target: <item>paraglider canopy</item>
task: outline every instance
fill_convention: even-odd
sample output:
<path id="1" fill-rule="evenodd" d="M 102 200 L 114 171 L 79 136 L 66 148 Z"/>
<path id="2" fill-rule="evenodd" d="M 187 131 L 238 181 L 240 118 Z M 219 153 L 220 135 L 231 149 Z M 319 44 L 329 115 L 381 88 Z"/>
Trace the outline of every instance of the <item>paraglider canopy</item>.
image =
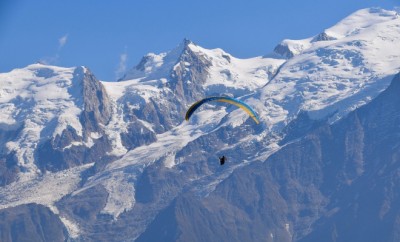
<path id="1" fill-rule="evenodd" d="M 186 113 L 185 119 L 188 121 L 194 112 L 202 105 L 207 102 L 213 101 L 229 103 L 234 105 L 242 109 L 249 114 L 249 115 L 258 125 L 260 121 L 257 114 L 256 113 L 250 106 L 243 102 L 239 100 L 233 98 L 227 97 L 222 97 L 215 96 L 211 97 L 208 97 L 196 102 L 190 107 Z"/>

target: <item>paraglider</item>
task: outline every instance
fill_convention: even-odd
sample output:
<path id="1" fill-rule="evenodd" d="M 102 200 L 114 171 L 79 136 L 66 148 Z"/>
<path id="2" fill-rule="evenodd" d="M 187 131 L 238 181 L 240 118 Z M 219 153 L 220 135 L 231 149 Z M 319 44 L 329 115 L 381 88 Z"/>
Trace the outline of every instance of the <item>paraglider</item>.
<path id="1" fill-rule="evenodd" d="M 190 107 L 186 113 L 185 118 L 188 121 L 194 112 L 203 104 L 211 101 L 224 102 L 232 104 L 242 109 L 249 114 L 249 115 L 258 125 L 260 121 L 257 114 L 256 113 L 250 106 L 243 102 L 239 100 L 232 98 L 223 96 L 223 97 L 214 96 L 212 97 L 208 97 L 201 100 L 195 103 Z"/>
<path id="2" fill-rule="evenodd" d="M 242 109 L 247 113 L 248 113 L 251 118 L 258 124 L 260 123 L 258 116 L 254 110 L 248 105 L 245 103 L 239 100 L 229 97 L 223 96 L 221 97 L 215 96 L 211 97 L 208 97 L 198 101 L 191 105 L 187 111 L 185 116 L 185 120 L 188 121 L 195 111 L 201 106 L 205 103 L 212 101 L 223 102 L 232 104 Z M 220 163 L 220 165 L 224 165 L 226 161 L 227 160 L 225 156 L 221 156 L 223 157 L 219 157 Z"/>
<path id="3" fill-rule="evenodd" d="M 220 161 L 220 165 L 224 165 L 225 161 L 226 161 L 226 157 L 224 156 L 220 157 L 219 156 Z"/>

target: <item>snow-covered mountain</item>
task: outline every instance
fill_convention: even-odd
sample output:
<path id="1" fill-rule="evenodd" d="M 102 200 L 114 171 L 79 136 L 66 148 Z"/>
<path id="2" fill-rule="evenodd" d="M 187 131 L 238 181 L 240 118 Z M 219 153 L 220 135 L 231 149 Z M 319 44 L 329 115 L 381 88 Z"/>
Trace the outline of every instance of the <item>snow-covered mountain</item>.
<path id="1" fill-rule="evenodd" d="M 85 162 L 77 154 L 77 149 L 91 150 L 103 133 L 98 126 L 108 122 L 110 110 L 107 95 L 101 85 L 95 81 L 88 70 L 82 67 L 74 68 L 65 68 L 46 66 L 39 64 L 34 64 L 22 69 L 16 69 L 9 73 L 2 73 L 0 79 L 0 89 L 1 115 L 0 120 L 1 138 L 1 156 L 5 158 L 8 167 L 12 166 L 15 170 L 19 170 L 19 178 L 23 180 L 32 178 L 42 174 L 44 170 L 64 169 Z M 10 176 L 8 180 L 5 176 L 2 180 L 3 185 L 13 181 L 15 177 Z M 57 155 L 56 161 L 49 162 L 47 155 Z M 74 153 L 73 157 L 67 157 L 70 152 Z M 98 95 L 92 95 L 97 91 Z"/>
<path id="2" fill-rule="evenodd" d="M 394 106 L 400 70 L 400 19 L 397 12 L 374 8 L 360 10 L 319 34 L 303 40 L 283 40 L 270 54 L 248 59 L 239 59 L 220 49 L 206 49 L 186 39 L 171 51 L 159 54 L 149 53 L 118 82 L 98 81 L 87 67 L 67 68 L 35 64 L 0 75 L 0 210 L 6 222 L 0 225 L 0 241 L 11 241 L 16 231 L 12 225 L 23 223 L 26 229 L 18 234 L 21 240 L 34 234 L 39 240 L 114 241 L 208 241 L 213 235 L 219 241 L 257 241 L 263 238 L 269 241 L 295 241 L 342 236 L 360 241 L 368 237 L 346 235 L 346 229 L 335 224 L 346 218 L 344 205 L 354 199 L 362 206 L 362 201 L 346 195 L 348 191 L 357 191 L 358 183 L 378 172 L 395 179 L 394 174 L 374 163 L 379 159 L 379 148 L 392 130 L 391 164 L 397 164 L 396 120 L 400 113 Z M 210 104 L 196 112 L 189 122 L 184 121 L 185 112 L 193 102 L 210 95 L 225 95 L 241 99 L 253 107 L 260 116 L 261 124 L 257 125 L 242 110 L 226 105 Z M 45 237 L 32 228 L 36 216 L 46 216 L 51 223 L 52 237 Z M 386 125 L 373 136 L 379 116 L 373 115 L 383 107 L 391 107 L 381 111 Z M 216 157 L 223 154 L 228 156 L 228 164 L 220 167 Z M 47 220 L 39 223 L 43 232 L 50 228 Z M 331 226 L 335 226 L 337 235 L 331 237 Z M 388 204 L 395 198 L 379 200 Z M 23 217 L 22 222 L 14 217 L 16 213 Z M 336 153 L 331 153 L 327 147 L 333 147 Z M 385 182 L 380 188 L 388 189 Z M 389 226 L 395 226 L 389 218 Z"/>

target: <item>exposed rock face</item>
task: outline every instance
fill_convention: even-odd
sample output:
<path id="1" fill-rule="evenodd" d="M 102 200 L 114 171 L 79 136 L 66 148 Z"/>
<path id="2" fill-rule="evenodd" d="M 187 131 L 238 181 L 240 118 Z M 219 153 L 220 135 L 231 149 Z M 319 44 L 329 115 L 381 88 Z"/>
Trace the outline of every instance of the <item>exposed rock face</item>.
<path id="1" fill-rule="evenodd" d="M 81 67 L 75 69 L 73 80 L 75 85 L 71 88 L 70 92 L 80 92 L 72 96 L 82 97 L 74 101 L 77 105 L 82 107 L 82 111 L 79 118 L 82 128 L 82 134 L 78 135 L 77 130 L 70 126 L 63 130 L 61 135 L 58 135 L 44 142 L 38 147 L 37 152 L 38 161 L 37 162 L 38 167 L 43 170 L 57 171 L 83 164 L 93 162 L 97 160 L 101 160 L 110 149 L 110 142 L 104 131 L 104 127 L 109 121 L 111 117 L 111 105 L 106 92 L 103 86 L 94 76 L 90 71 Z"/>
<path id="2" fill-rule="evenodd" d="M 103 187 L 99 186 L 96 186 L 74 196 L 67 196 L 58 202 L 57 206 L 63 209 L 63 214 L 67 217 L 71 218 L 84 226 L 82 227 L 87 230 L 90 237 L 90 230 L 92 230 L 91 233 L 96 233 L 96 229 L 95 225 L 93 225 L 94 228 L 85 225 L 91 224 L 96 224 L 96 220 L 101 220 L 101 215 L 100 211 L 104 208 L 107 198 L 107 193 Z M 109 216 L 104 215 L 105 218 L 108 218 Z"/>
<path id="3" fill-rule="evenodd" d="M 151 59 L 151 57 L 149 56 L 144 56 L 139 63 L 135 68 L 138 72 L 139 71 L 144 72 L 146 69 L 146 63 L 148 63 Z"/>
<path id="4" fill-rule="evenodd" d="M 155 133 L 145 127 L 141 126 L 139 122 L 134 122 L 129 125 L 127 129 L 128 133 L 121 133 L 121 140 L 123 145 L 129 150 L 139 146 L 149 144 L 155 141 L 156 141 L 156 137 Z"/>
<path id="5" fill-rule="evenodd" d="M 274 48 L 274 52 L 285 58 L 289 59 L 295 56 L 294 55 L 294 54 L 290 49 L 288 45 L 280 44 L 279 44 Z"/>
<path id="6" fill-rule="evenodd" d="M 326 41 L 333 40 L 337 39 L 333 37 L 328 35 L 326 32 L 323 32 L 321 33 L 316 36 L 315 36 L 311 42 Z"/>
<path id="7" fill-rule="evenodd" d="M 82 78 L 82 86 L 83 108 L 83 112 L 81 115 L 81 121 L 83 125 L 83 129 L 87 132 L 101 132 L 101 125 L 106 125 L 109 121 L 111 117 L 111 104 L 107 94 L 103 86 L 95 77 L 90 71 L 82 71 L 81 69 L 77 69 L 75 73 L 76 78 Z M 80 76 L 83 75 L 83 77 Z"/>
<path id="8" fill-rule="evenodd" d="M 17 175 L 20 171 L 20 168 L 18 166 L 18 162 L 15 156 L 15 152 L 7 153 L 4 149 L 0 148 L 0 186 L 3 186 L 9 184 L 17 179 Z M 22 128 L 23 127 L 21 127 L 17 129 L 10 129 L 2 130 L 0 126 L 0 143 L 4 144 L 16 138 Z"/>
<path id="9" fill-rule="evenodd" d="M 68 233 L 60 219 L 45 206 L 34 204 L 28 204 L 5 210 L 0 210 L 0 240 L 3 242 L 8 242 L 37 241 L 37 242 L 44 241 L 67 241 L 68 237 Z"/>
<path id="10" fill-rule="evenodd" d="M 193 52 L 193 50 L 189 48 L 190 41 L 185 40 L 183 50 L 178 62 L 175 66 L 171 74 L 172 81 L 169 83 L 171 88 L 180 101 L 189 102 L 189 103 L 200 98 L 204 92 L 204 89 L 202 85 L 205 81 L 208 74 L 207 70 L 213 64 L 203 56 L 197 53 Z"/>
<path id="11" fill-rule="evenodd" d="M 20 169 L 18 166 L 18 164 L 14 153 L 11 153 L 7 154 L 2 154 L 0 157 L 0 186 L 4 186 L 11 183 L 16 180 L 17 176 L 17 175 L 20 171 Z"/>

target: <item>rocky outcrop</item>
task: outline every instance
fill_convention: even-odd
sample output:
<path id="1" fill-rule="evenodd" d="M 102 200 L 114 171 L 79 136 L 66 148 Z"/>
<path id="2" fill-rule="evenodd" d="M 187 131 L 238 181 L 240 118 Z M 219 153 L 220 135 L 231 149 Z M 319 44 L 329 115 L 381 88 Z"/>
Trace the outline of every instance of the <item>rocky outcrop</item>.
<path id="1" fill-rule="evenodd" d="M 42 170 L 58 171 L 79 165 L 101 160 L 111 148 L 110 141 L 104 132 L 104 128 L 108 123 L 111 118 L 111 103 L 103 86 L 87 68 L 79 67 L 74 71 L 73 85 L 70 89 L 72 96 L 78 97 L 75 101 L 76 105 L 81 107 L 82 111 L 79 119 L 82 127 L 81 134 L 71 126 L 69 126 L 58 135 L 41 143 L 37 149 L 37 166 Z M 72 92 L 78 92 L 77 94 Z"/>
<path id="2" fill-rule="evenodd" d="M 20 167 L 18 165 L 18 161 L 16 157 L 14 152 L 7 153 L 4 148 L 0 148 L 0 187 L 9 184 L 17 179 L 17 176 L 20 171 Z M 0 127 L 0 143 L 5 144 L 10 141 L 16 138 L 23 127 L 21 126 L 20 128 L 14 129 L 10 129 L 2 130 Z"/>
<path id="3" fill-rule="evenodd" d="M 89 224 L 94 222 L 100 216 L 101 216 L 100 212 L 104 207 L 106 203 L 107 197 L 107 193 L 103 187 L 99 186 L 95 186 L 91 188 L 74 196 L 67 196 L 65 197 L 57 203 L 57 207 L 63 208 L 63 212 L 66 216 L 74 218 L 74 220 L 84 224 Z"/>
<path id="4" fill-rule="evenodd" d="M 5 242 L 14 242 L 33 241 L 37 242 L 44 241 L 42 242 L 57 241 L 67 241 L 68 237 L 67 231 L 59 217 L 50 211 L 49 208 L 36 204 L 26 204 L 4 210 L 0 210 L 0 241 Z"/>
<path id="5" fill-rule="evenodd" d="M 127 131 L 126 133 L 122 133 L 120 134 L 122 143 L 128 150 L 130 150 L 136 147 L 143 145 L 149 144 L 157 140 L 155 133 L 150 130 L 142 125 L 138 122 L 133 122 L 127 127 Z"/>
<path id="6" fill-rule="evenodd" d="M 336 40 L 336 38 L 328 35 L 326 32 L 323 32 L 319 34 L 313 38 L 311 42 L 325 41 Z"/>
<path id="7" fill-rule="evenodd" d="M 171 80 L 168 84 L 175 94 L 180 101 L 191 102 L 200 98 L 204 94 L 204 90 L 202 84 L 204 84 L 208 74 L 208 68 L 213 64 L 203 55 L 195 52 L 191 49 L 189 45 L 193 43 L 188 40 L 184 40 L 182 52 L 178 61 L 171 73 Z"/>
<path id="8" fill-rule="evenodd" d="M 2 154 L 0 157 L 0 186 L 4 186 L 13 182 L 17 179 L 17 176 L 20 171 L 20 168 L 18 167 L 18 163 L 14 153 L 10 153 L 8 154 Z"/>
<path id="9" fill-rule="evenodd" d="M 280 43 L 282 44 L 278 44 L 274 49 L 274 53 L 278 54 L 278 55 L 283 57 L 287 59 L 293 58 L 295 54 L 291 51 L 288 45 L 284 44 Z"/>
<path id="10" fill-rule="evenodd" d="M 107 124 L 111 118 L 111 103 L 105 90 L 102 84 L 95 77 L 89 70 L 84 70 L 77 68 L 76 72 L 74 73 L 75 79 L 82 78 L 82 87 L 83 107 L 83 111 L 80 118 L 83 128 L 87 132 L 101 132 L 102 130 L 101 126 Z"/>

